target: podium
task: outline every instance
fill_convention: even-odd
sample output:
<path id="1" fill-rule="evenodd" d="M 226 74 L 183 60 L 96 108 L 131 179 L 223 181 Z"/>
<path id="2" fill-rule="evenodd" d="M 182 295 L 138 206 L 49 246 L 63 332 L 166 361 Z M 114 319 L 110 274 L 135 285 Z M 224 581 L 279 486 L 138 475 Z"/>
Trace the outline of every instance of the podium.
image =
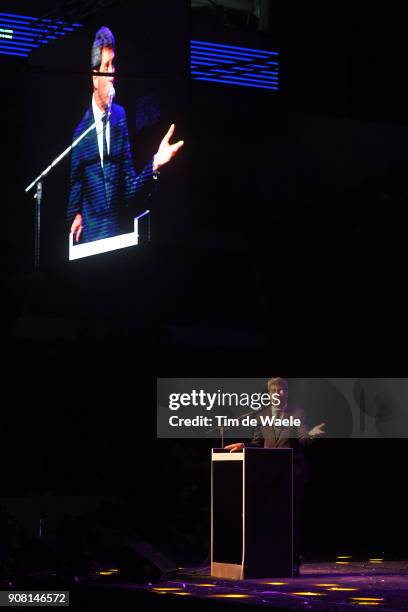
<path id="1" fill-rule="evenodd" d="M 69 261 L 108 252 L 133 246 L 139 245 L 140 241 L 139 228 L 140 230 L 140 220 L 148 215 L 151 211 L 147 210 L 133 219 L 133 231 L 115 236 L 101 239 L 81 244 L 75 244 L 73 234 L 69 234 Z M 150 229 L 149 231 L 148 239 L 150 242 Z"/>
<path id="2" fill-rule="evenodd" d="M 293 563 L 293 484 L 292 449 L 245 448 L 240 452 L 231 453 L 222 449 L 212 449 L 211 474 L 211 575 L 220 578 L 243 579 L 291 576 Z"/>

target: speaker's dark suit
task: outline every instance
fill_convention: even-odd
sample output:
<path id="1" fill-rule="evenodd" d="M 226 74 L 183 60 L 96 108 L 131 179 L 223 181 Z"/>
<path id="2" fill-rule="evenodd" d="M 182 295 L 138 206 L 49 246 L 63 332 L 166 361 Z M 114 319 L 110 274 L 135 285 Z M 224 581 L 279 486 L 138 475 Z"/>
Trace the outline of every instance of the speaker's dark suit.
<path id="1" fill-rule="evenodd" d="M 71 188 L 68 209 L 68 223 L 70 227 L 77 213 L 82 215 L 83 230 L 80 242 L 87 242 L 116 235 L 124 231 L 125 212 L 131 200 L 136 194 L 144 192 L 148 186 L 153 186 L 150 180 L 153 176 L 152 161 L 148 163 L 140 174 L 136 175 L 132 162 L 125 111 L 121 106 L 113 104 L 110 117 L 110 154 L 102 169 L 97 139 L 96 129 L 91 130 L 72 151 L 71 170 Z M 73 138 L 74 140 L 95 122 L 91 106 L 85 114 L 75 131 Z"/>
<path id="2" fill-rule="evenodd" d="M 292 448 L 293 452 L 293 474 L 295 482 L 304 482 L 307 478 L 307 469 L 303 450 L 305 445 L 310 439 L 308 435 L 308 430 L 306 425 L 304 412 L 300 409 L 288 407 L 282 414 L 282 418 L 286 419 L 291 416 L 295 419 L 299 419 L 302 424 L 298 427 L 278 427 L 267 425 L 262 425 L 260 416 L 272 416 L 271 408 L 266 408 L 258 413 L 256 417 L 258 425 L 255 429 L 253 437 L 248 445 L 269 448 Z"/>
<path id="3" fill-rule="evenodd" d="M 288 406 L 282 415 L 282 418 L 288 418 L 292 416 L 299 419 L 302 424 L 298 427 L 278 427 L 267 425 L 262 425 L 260 415 L 271 416 L 271 408 L 266 408 L 257 414 L 257 420 L 258 424 L 254 432 L 253 438 L 247 446 L 255 446 L 267 448 L 292 448 L 293 452 L 293 548 L 295 565 L 300 565 L 302 531 L 304 488 L 308 478 L 307 467 L 303 451 L 305 444 L 312 440 L 309 436 L 304 413 L 301 409 L 292 408 Z"/>

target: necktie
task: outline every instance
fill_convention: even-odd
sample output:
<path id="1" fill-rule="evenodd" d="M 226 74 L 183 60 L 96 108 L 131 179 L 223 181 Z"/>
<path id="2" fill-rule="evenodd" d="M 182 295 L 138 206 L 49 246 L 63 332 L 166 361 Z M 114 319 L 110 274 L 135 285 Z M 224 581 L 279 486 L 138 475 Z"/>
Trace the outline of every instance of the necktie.
<path id="1" fill-rule="evenodd" d="M 104 114 L 102 118 L 103 126 L 103 159 L 102 157 L 104 171 L 108 160 L 108 155 L 107 138 L 106 134 L 107 124 L 107 118 L 108 120 L 107 114 Z"/>
<path id="2" fill-rule="evenodd" d="M 281 434 L 282 428 L 283 427 L 274 424 L 273 429 L 275 441 L 276 445 L 277 444 Z M 275 422 L 277 419 L 281 420 L 283 416 L 283 412 L 281 408 L 279 408 L 275 410 Z"/>
<path id="3" fill-rule="evenodd" d="M 107 126 L 108 116 L 106 112 L 102 117 L 103 125 L 103 170 L 105 189 L 106 200 L 108 208 L 110 208 L 109 178 L 109 159 L 107 141 Z"/>

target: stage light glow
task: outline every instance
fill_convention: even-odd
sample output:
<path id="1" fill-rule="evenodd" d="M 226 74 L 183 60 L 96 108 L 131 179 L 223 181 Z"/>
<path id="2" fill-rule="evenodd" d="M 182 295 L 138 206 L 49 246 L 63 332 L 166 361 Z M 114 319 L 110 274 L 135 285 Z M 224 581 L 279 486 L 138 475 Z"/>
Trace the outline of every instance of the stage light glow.
<path id="1" fill-rule="evenodd" d="M 183 587 L 154 587 L 153 586 L 152 591 L 161 592 L 182 591 L 183 589 Z"/>
<path id="2" fill-rule="evenodd" d="M 352 556 L 347 555 L 344 555 L 340 556 L 336 556 L 336 559 L 352 559 Z"/>
<path id="3" fill-rule="evenodd" d="M 372 597 L 352 597 L 351 600 L 359 602 L 357 601 L 364 602 L 362 601 L 371 602 L 383 602 L 384 600 L 384 598 Z"/>
<path id="4" fill-rule="evenodd" d="M 0 38 L 2 38 L 12 40 L 13 38 L 13 29 L 1 28 L 0 29 Z"/>
<path id="5" fill-rule="evenodd" d="M 306 591 L 302 592 L 294 592 L 290 593 L 291 595 L 304 596 L 325 596 L 326 594 L 327 593 L 322 593 L 309 591 Z"/>
<path id="6" fill-rule="evenodd" d="M 214 588 L 218 585 L 212 584 L 201 583 L 199 584 L 194 584 L 194 586 L 198 587 L 213 588 Z"/>
<path id="7" fill-rule="evenodd" d="M 272 585 L 276 586 L 280 586 L 288 584 L 287 582 L 263 582 L 260 584 Z"/>
<path id="8" fill-rule="evenodd" d="M 254 597 L 252 595 L 244 594 L 233 594 L 227 593 L 229 594 L 218 594 L 210 595 L 207 597 L 212 598 L 216 598 L 235 599 L 241 599 L 250 598 Z"/>
<path id="9" fill-rule="evenodd" d="M 334 591 L 355 591 L 359 590 L 358 588 L 346 587 L 339 587 L 335 586 L 337 587 L 332 587 L 327 590 Z"/>
<path id="10" fill-rule="evenodd" d="M 345 564 L 350 564 L 350 562 L 348 561 L 337 561 L 334 563 L 338 564 L 347 565 Z"/>
<path id="11" fill-rule="evenodd" d="M 338 586 L 337 583 L 317 583 L 313 585 L 319 587 L 336 587 Z"/>

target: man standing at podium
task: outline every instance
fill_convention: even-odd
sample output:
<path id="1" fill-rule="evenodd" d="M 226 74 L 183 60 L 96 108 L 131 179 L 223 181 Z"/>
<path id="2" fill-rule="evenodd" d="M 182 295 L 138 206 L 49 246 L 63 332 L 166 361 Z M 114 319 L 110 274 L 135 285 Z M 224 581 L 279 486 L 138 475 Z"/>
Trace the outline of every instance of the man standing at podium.
<path id="1" fill-rule="evenodd" d="M 115 92 L 113 87 L 115 67 L 115 41 L 112 32 L 106 27 L 101 27 L 96 34 L 92 49 L 91 59 L 93 91 L 92 102 L 74 133 L 74 140 L 95 122 L 99 123 L 78 144 L 72 151 L 71 172 L 71 188 L 68 209 L 68 220 L 75 242 L 87 242 L 117 235 L 122 232 L 123 214 L 135 195 L 151 190 L 153 179 L 157 179 L 160 168 L 169 162 L 183 145 L 183 140 L 173 144 L 169 142 L 175 128 L 173 123 L 161 142 L 158 151 L 138 176 L 135 172 L 131 155 L 125 111 L 121 106 L 111 103 Z"/>
<path id="2" fill-rule="evenodd" d="M 268 407 L 259 412 L 256 417 L 258 423 L 250 442 L 246 444 L 241 442 L 228 445 L 224 448 L 232 452 L 241 451 L 245 446 L 269 448 L 293 448 L 293 534 L 294 575 L 298 575 L 301 562 L 301 533 L 302 509 L 305 483 L 307 479 L 307 468 L 303 450 L 305 445 L 317 436 L 324 434 L 325 422 L 308 430 L 306 426 L 304 414 L 301 409 L 292 409 L 288 404 L 288 382 L 285 378 L 276 377 L 270 379 L 267 384 L 268 393 L 272 397 L 278 395 L 280 399 L 280 405 Z M 273 425 L 261 425 L 260 415 L 270 415 L 271 410 L 275 420 L 292 416 L 300 421 L 301 425 L 297 427 L 280 427 Z"/>

